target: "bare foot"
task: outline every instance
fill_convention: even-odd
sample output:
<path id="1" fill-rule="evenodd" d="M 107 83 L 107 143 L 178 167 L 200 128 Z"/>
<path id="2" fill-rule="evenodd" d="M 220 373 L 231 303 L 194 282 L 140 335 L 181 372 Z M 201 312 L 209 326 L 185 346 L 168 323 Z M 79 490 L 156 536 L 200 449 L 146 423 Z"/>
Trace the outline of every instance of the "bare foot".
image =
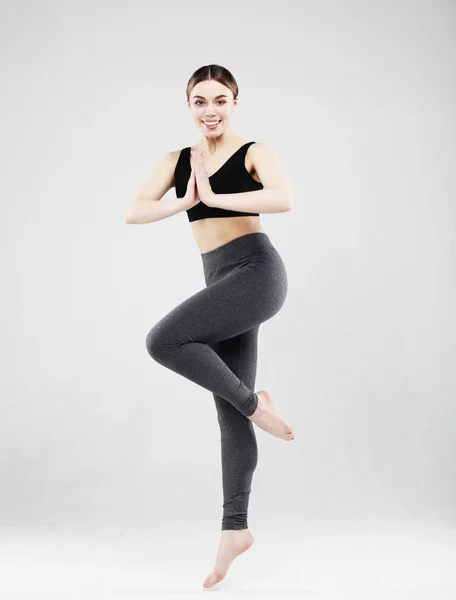
<path id="1" fill-rule="evenodd" d="M 245 551 L 250 548 L 254 541 L 254 537 L 247 528 L 243 530 L 226 530 L 222 531 L 222 536 L 217 554 L 216 563 L 213 571 L 206 579 L 203 584 L 203 588 L 210 588 L 224 579 L 229 567 L 235 558 Z"/>
<path id="2" fill-rule="evenodd" d="M 265 431 L 279 438 L 289 441 L 294 439 L 294 434 L 291 427 L 288 426 L 280 417 L 276 412 L 271 396 L 267 391 L 263 390 L 256 392 L 258 398 L 258 405 L 256 410 L 251 416 L 247 417 L 259 427 Z"/>

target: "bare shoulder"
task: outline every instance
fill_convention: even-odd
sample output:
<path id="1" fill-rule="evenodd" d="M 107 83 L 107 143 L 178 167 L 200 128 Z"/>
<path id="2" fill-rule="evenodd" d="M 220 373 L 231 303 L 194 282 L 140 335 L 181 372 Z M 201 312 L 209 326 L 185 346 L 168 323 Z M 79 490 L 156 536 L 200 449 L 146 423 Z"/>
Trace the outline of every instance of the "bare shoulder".
<path id="1" fill-rule="evenodd" d="M 267 144 L 263 142 L 255 142 L 249 146 L 248 150 L 249 154 L 253 157 L 262 158 L 262 157 L 271 159 L 276 158 L 275 154 L 271 147 Z"/>
<path id="2" fill-rule="evenodd" d="M 248 155 L 251 166 L 260 179 L 265 188 L 283 187 L 287 192 L 291 194 L 291 184 L 287 175 L 282 167 L 276 154 L 267 143 L 257 142 L 248 147 Z"/>
<path id="3" fill-rule="evenodd" d="M 278 158 L 270 146 L 263 142 L 255 142 L 248 147 L 247 154 L 252 163 L 252 166 L 256 169 L 257 164 L 261 169 L 261 165 L 265 165 L 268 164 L 272 166 L 274 165 L 277 166 L 279 162 Z"/>
<path id="4" fill-rule="evenodd" d="M 174 178 L 174 173 L 181 150 L 173 150 L 163 154 L 153 167 L 151 173 L 145 181 L 140 186 L 136 194 L 136 199 L 153 200 L 158 201 L 175 185 Z"/>
<path id="5" fill-rule="evenodd" d="M 164 169 L 167 170 L 171 169 L 174 172 L 182 150 L 173 150 L 165 153 L 162 157 L 157 166 L 159 166 Z"/>

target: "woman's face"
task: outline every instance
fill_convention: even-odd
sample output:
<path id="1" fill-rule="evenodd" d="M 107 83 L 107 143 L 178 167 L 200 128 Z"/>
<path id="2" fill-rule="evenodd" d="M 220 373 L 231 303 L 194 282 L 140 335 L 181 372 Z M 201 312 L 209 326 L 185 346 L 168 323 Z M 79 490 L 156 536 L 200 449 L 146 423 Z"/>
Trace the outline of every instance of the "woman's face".
<path id="1" fill-rule="evenodd" d="M 223 134 L 229 126 L 230 117 L 237 103 L 233 98 L 233 93 L 229 88 L 218 82 L 213 80 L 207 80 L 198 83 L 192 88 L 188 103 L 191 113 L 196 125 L 206 137 L 217 137 Z M 218 122 L 215 126 L 207 125 L 204 123 L 211 123 Z"/>

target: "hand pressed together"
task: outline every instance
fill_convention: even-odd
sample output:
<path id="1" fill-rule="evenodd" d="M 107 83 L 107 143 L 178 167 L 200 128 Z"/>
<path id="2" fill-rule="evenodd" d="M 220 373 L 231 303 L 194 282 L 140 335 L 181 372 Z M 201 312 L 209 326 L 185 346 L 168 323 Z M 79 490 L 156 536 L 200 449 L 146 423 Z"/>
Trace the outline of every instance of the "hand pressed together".
<path id="1" fill-rule="evenodd" d="M 196 150 L 194 156 L 194 161 L 193 166 L 195 174 L 197 192 L 201 201 L 208 206 L 212 206 L 212 202 L 214 199 L 215 195 L 211 187 L 208 175 L 205 168 L 203 160 L 203 151 L 200 150 Z"/>
<path id="2" fill-rule="evenodd" d="M 215 195 L 211 188 L 209 179 L 203 161 L 203 152 L 199 150 L 191 150 L 190 160 L 191 172 L 188 182 L 185 196 L 183 200 L 184 209 L 188 210 L 197 204 L 201 201 L 208 206 L 213 206 L 213 202 Z"/>

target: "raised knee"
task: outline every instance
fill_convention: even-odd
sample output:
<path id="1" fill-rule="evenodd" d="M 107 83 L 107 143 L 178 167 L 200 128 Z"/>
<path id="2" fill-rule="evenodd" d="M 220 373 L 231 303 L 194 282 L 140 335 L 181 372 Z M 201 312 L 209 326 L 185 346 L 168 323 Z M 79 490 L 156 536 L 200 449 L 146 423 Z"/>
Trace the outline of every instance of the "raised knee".
<path id="1" fill-rule="evenodd" d="M 166 347 L 164 337 L 159 331 L 157 327 L 153 327 L 149 332 L 146 337 L 146 348 L 149 354 L 152 358 L 156 360 L 160 359 L 163 355 Z"/>
<path id="2" fill-rule="evenodd" d="M 146 349 L 151 357 L 158 362 L 163 363 L 169 358 L 173 356 L 179 348 L 179 346 L 171 332 L 167 327 L 161 324 L 156 324 L 149 332 L 146 337 Z"/>

